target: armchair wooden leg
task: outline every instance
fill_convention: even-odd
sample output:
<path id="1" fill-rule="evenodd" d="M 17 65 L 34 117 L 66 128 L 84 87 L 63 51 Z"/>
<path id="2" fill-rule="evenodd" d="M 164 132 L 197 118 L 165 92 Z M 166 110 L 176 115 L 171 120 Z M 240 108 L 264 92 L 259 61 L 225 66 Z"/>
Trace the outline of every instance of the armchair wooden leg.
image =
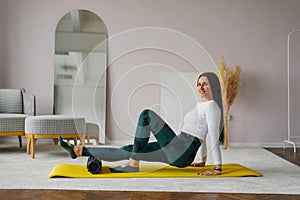
<path id="1" fill-rule="evenodd" d="M 19 146 L 22 147 L 22 136 L 20 135 L 18 136 L 19 142 Z"/>
<path id="2" fill-rule="evenodd" d="M 88 144 L 90 144 L 91 136 L 91 134 L 88 134 L 88 136 L 87 140 Z"/>
<path id="3" fill-rule="evenodd" d="M 81 145 L 85 145 L 85 142 L 86 134 L 82 134 L 78 136 L 80 137 L 79 138 Z"/>
<path id="4" fill-rule="evenodd" d="M 83 138 L 79 137 L 78 136 L 77 141 L 79 138 L 80 144 L 80 145 L 85 146 L 85 142 Z"/>
<path id="5" fill-rule="evenodd" d="M 30 150 L 30 152 L 33 160 L 35 157 L 35 145 L 36 139 L 34 139 L 34 135 L 32 133 L 31 138 L 31 142 L 29 143 L 31 143 L 30 147 L 31 145 Z"/>
<path id="6" fill-rule="evenodd" d="M 31 141 L 30 137 L 26 137 L 27 141 L 27 154 L 30 154 L 31 150 L 30 151 Z"/>
<path id="7" fill-rule="evenodd" d="M 53 138 L 54 144 L 57 145 L 58 143 L 58 138 Z"/>

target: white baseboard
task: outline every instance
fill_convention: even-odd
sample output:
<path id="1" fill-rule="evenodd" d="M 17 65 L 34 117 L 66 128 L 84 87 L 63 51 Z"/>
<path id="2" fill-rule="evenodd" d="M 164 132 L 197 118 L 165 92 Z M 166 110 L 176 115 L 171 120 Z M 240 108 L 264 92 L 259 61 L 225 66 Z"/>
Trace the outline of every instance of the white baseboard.
<path id="1" fill-rule="evenodd" d="M 271 143 L 236 143 L 234 142 L 229 144 L 229 148 L 232 147 L 240 148 L 243 147 L 252 148 L 250 147 L 263 148 L 283 148 L 283 142 Z M 105 145 L 122 146 L 130 144 L 134 143 L 133 142 L 132 140 L 107 140 Z M 3 143 L 14 143 L 18 144 L 19 142 L 17 137 L 0 137 L 0 144 Z M 43 139 L 41 140 L 37 140 L 38 143 L 48 144 L 49 143 L 53 143 L 53 139 Z M 26 138 L 24 137 L 22 137 L 22 142 L 25 146 L 26 142 Z M 292 148 L 292 145 L 285 143 L 286 148 Z M 296 147 L 300 147 L 300 143 L 295 141 Z"/>
<path id="2" fill-rule="evenodd" d="M 229 147 L 234 147 L 238 148 L 243 147 L 252 148 L 250 147 L 263 148 L 283 148 L 283 142 L 279 143 L 278 142 L 276 143 L 231 143 L 230 142 Z M 109 141 L 105 144 L 111 145 L 122 146 L 130 144 L 134 143 L 133 142 L 132 140 L 124 141 L 126 140 L 111 140 L 113 141 Z M 292 146 L 293 145 L 286 144 L 286 148 L 291 148 Z M 296 146 L 299 147 L 300 147 L 300 143 L 296 143 Z"/>
<path id="3" fill-rule="evenodd" d="M 283 142 L 279 143 L 231 143 L 230 142 L 229 147 L 249 147 L 266 148 L 283 148 Z M 288 144 L 285 144 L 285 147 L 288 148 L 292 148 L 292 145 Z M 300 143 L 295 143 L 297 148 L 298 147 L 300 146 Z"/>

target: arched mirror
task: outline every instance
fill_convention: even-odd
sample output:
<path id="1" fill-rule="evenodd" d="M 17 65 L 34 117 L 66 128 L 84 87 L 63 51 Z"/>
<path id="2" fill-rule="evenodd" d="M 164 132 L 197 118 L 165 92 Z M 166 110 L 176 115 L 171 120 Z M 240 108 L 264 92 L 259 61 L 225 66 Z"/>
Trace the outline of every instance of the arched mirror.
<path id="1" fill-rule="evenodd" d="M 56 28 L 55 37 L 55 53 L 54 86 L 54 114 L 85 117 L 87 122 L 87 130 L 88 138 L 92 136 L 90 143 L 105 143 L 106 89 L 107 44 L 106 42 L 107 36 L 106 26 L 100 18 L 95 14 L 86 10 L 73 10 L 61 18 Z"/>

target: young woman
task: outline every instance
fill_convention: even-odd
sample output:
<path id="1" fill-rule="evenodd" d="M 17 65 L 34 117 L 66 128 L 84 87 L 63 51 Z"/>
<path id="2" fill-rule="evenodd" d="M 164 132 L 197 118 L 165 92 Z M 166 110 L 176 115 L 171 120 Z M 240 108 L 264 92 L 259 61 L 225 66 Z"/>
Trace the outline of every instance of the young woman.
<path id="1" fill-rule="evenodd" d="M 85 147 L 78 145 L 74 146 L 65 142 L 59 136 L 59 145 L 68 151 L 70 155 L 73 159 L 79 156 L 91 156 L 95 157 L 99 160 L 110 161 L 116 161 L 128 159 L 128 163 L 114 168 L 109 168 L 113 172 L 138 172 L 139 168 L 140 160 L 166 163 L 178 167 L 185 167 L 191 165 L 200 167 L 205 165 L 206 149 L 205 143 L 207 134 L 210 136 L 212 150 L 211 150 L 214 160 L 214 169 L 204 171 L 199 175 L 219 175 L 222 171 L 222 164 L 221 153 L 219 145 L 223 142 L 223 110 L 220 85 L 217 75 L 211 72 L 207 72 L 200 75 L 197 81 L 197 89 L 201 96 L 202 101 L 197 103 L 194 109 L 187 113 L 184 118 L 184 123 L 180 134 L 176 135 L 163 119 L 160 118 L 156 113 L 151 110 L 147 109 L 141 112 L 136 129 L 134 143 L 120 148 L 105 148 Z M 193 163 L 198 150 L 202 144 L 201 156 L 205 159 L 198 163 Z M 149 137 L 152 132 L 157 141 L 155 142 L 149 142 Z"/>

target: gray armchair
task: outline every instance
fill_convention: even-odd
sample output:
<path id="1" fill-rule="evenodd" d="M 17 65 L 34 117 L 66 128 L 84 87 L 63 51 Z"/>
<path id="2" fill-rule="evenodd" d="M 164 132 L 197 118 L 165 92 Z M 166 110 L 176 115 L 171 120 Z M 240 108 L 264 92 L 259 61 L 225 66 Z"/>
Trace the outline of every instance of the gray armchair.
<path id="1" fill-rule="evenodd" d="M 0 89 L 0 136 L 18 136 L 19 140 L 19 146 L 22 147 L 22 136 L 25 136 L 25 118 L 31 115 L 35 115 L 36 111 L 36 103 L 35 96 L 26 93 L 24 89 Z"/>

